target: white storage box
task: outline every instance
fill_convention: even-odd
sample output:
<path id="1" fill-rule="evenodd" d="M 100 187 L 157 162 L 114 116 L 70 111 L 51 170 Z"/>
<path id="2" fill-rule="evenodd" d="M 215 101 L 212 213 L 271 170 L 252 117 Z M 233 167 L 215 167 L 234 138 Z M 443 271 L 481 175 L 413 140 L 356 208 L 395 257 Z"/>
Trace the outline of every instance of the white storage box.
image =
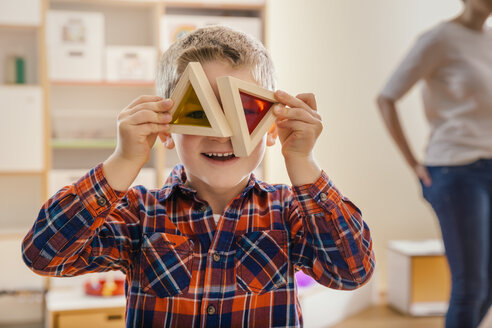
<path id="1" fill-rule="evenodd" d="M 53 137 L 57 139 L 112 139 L 116 138 L 116 134 L 117 111 L 107 110 L 89 110 L 85 111 L 79 110 L 61 110 L 54 112 L 52 116 L 53 124 Z"/>
<path id="2" fill-rule="evenodd" d="M 59 46 L 50 48 L 48 58 L 48 63 L 50 75 L 50 79 L 54 81 L 74 81 L 99 82 L 103 80 L 103 48 L 72 46 Z"/>
<path id="3" fill-rule="evenodd" d="M 88 46 L 103 47 L 105 42 L 104 15 L 98 12 L 84 12 L 76 11 L 50 10 L 47 15 L 47 34 L 46 38 L 47 44 L 56 46 L 63 45 Z"/>
<path id="4" fill-rule="evenodd" d="M 35 26 L 41 24 L 41 0 L 2 0 L 0 3 L 0 25 L 26 25 Z"/>
<path id="5" fill-rule="evenodd" d="M 388 288 L 387 292 L 388 304 L 403 313 L 415 316 L 442 315 L 446 313 L 448 305 L 448 301 L 450 293 L 451 283 L 449 270 L 442 243 L 440 240 L 427 240 L 425 241 L 391 241 L 388 246 Z"/>
<path id="6" fill-rule="evenodd" d="M 161 46 L 162 50 L 166 50 L 173 42 L 182 36 L 200 27 L 203 27 L 211 25 L 225 25 L 243 32 L 249 34 L 262 42 L 262 25 L 260 17 L 234 17 L 212 16 L 186 15 L 166 15 L 160 19 L 162 19 L 161 26 Z"/>
<path id="7" fill-rule="evenodd" d="M 154 81 L 155 76 L 157 56 L 155 47 L 150 46 L 106 46 L 106 80 L 114 82 L 123 81 L 136 81 L 149 82 Z"/>
<path id="8" fill-rule="evenodd" d="M 104 17 L 102 13 L 92 12 L 49 11 L 47 21 L 47 30 L 48 60 L 49 76 L 51 80 L 74 81 L 101 81 L 103 77 L 104 47 Z"/>
<path id="9" fill-rule="evenodd" d="M 0 86 L 0 110 L 2 117 L 0 121 L 0 153 L 2 157 L 0 164 L 0 170 L 5 171 L 40 171 L 44 169 L 44 126 L 43 95 L 40 87 L 30 86 Z"/>

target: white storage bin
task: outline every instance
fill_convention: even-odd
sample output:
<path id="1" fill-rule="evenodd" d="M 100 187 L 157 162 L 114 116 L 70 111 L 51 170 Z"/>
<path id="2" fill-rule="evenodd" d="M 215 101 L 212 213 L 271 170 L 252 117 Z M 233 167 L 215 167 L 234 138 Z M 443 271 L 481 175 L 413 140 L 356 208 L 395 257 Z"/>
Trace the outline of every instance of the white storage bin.
<path id="1" fill-rule="evenodd" d="M 47 44 L 54 46 L 66 45 L 103 47 L 105 42 L 104 15 L 98 12 L 83 12 L 77 11 L 49 10 L 47 16 L 47 22 L 46 31 L 47 35 L 46 40 Z"/>
<path id="2" fill-rule="evenodd" d="M 24 25 L 35 26 L 41 24 L 41 0 L 2 0 L 0 3 L 0 25 Z"/>
<path id="3" fill-rule="evenodd" d="M 387 292 L 388 304 L 394 308 L 406 314 L 414 316 L 427 316 L 444 315 L 447 310 L 451 286 L 451 279 L 442 241 L 438 240 L 410 241 L 399 240 L 397 241 L 391 241 L 388 246 L 388 283 Z"/>
<path id="4" fill-rule="evenodd" d="M 141 81 L 145 82 L 154 81 L 155 76 L 157 55 L 155 47 L 149 46 L 106 46 L 106 81 Z"/>
<path id="5" fill-rule="evenodd" d="M 235 17 L 213 16 L 187 15 L 173 15 L 169 14 L 161 18 L 162 19 L 161 26 L 161 47 L 164 52 L 172 43 L 180 37 L 198 28 L 213 25 L 225 25 L 251 35 L 252 36 L 261 41 L 262 39 L 262 27 L 261 18 L 257 17 Z"/>
<path id="6" fill-rule="evenodd" d="M 102 110 L 88 110 L 84 111 L 80 110 L 61 110 L 53 112 L 52 118 L 53 128 L 53 137 L 57 139 L 112 139 L 116 138 L 116 134 L 117 111 L 101 109 Z"/>
<path id="7" fill-rule="evenodd" d="M 93 47 L 69 46 L 58 46 L 50 48 L 48 57 L 49 75 L 50 79 L 56 81 L 75 81 L 98 82 L 103 81 L 103 48 Z"/>
<path id="8" fill-rule="evenodd" d="M 44 167 L 44 126 L 43 95 L 40 87 L 30 86 L 0 86 L 0 111 L 2 118 L 0 121 L 0 154 L 2 154 L 2 159 L 0 162 L 0 170 L 5 171 L 41 171 Z"/>
<path id="9" fill-rule="evenodd" d="M 51 80 L 74 81 L 102 81 L 103 77 L 104 49 L 104 17 L 102 13 L 90 12 L 50 11 L 47 17 L 47 35 L 49 76 Z"/>

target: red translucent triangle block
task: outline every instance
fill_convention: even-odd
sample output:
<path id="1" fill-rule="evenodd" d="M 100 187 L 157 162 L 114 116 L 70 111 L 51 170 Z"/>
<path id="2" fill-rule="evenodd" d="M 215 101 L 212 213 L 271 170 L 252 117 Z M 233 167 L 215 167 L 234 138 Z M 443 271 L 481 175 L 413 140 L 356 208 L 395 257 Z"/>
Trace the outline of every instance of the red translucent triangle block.
<path id="1" fill-rule="evenodd" d="M 206 114 L 200 102 L 196 93 L 191 85 L 190 85 L 173 115 L 171 123 L 172 124 L 211 127 L 210 123 L 207 118 Z"/>
<path id="2" fill-rule="evenodd" d="M 262 120 L 268 111 L 274 103 L 245 93 L 240 91 L 240 96 L 249 132 L 251 134 Z"/>

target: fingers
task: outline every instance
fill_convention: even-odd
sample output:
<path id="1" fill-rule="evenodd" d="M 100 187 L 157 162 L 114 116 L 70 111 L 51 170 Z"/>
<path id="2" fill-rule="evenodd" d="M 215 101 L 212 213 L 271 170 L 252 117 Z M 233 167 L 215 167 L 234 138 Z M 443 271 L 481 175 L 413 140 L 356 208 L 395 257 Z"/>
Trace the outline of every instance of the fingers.
<path id="1" fill-rule="evenodd" d="M 417 178 L 421 180 L 425 187 L 430 187 L 432 184 L 432 179 L 429 173 L 429 172 L 425 166 L 421 164 L 418 164 L 413 168 Z"/>
<path id="2" fill-rule="evenodd" d="M 311 109 L 316 110 L 317 110 L 317 105 L 315 97 L 316 96 L 312 93 L 301 93 L 303 94 L 299 94 L 295 97 L 306 103 Z"/>
<path id="3" fill-rule="evenodd" d="M 314 94 L 310 93 L 306 93 L 300 94 L 296 97 L 290 95 L 283 91 L 278 90 L 274 93 L 276 97 L 282 105 L 290 107 L 287 111 L 280 111 L 279 114 L 283 114 L 289 111 L 294 108 L 298 108 L 302 109 L 312 116 L 317 120 L 321 120 L 321 117 L 317 111 L 316 112 L 317 107 L 315 98 Z"/>
<path id="4" fill-rule="evenodd" d="M 152 95 L 142 95 L 133 100 L 128 107 L 129 108 L 131 108 L 139 104 L 141 104 L 147 102 L 155 102 L 162 101 L 163 99 L 163 98 L 158 96 Z"/>
<path id="5" fill-rule="evenodd" d="M 148 135 L 156 133 L 160 133 L 169 132 L 170 128 L 169 124 L 173 118 L 168 111 L 172 108 L 172 102 L 169 98 L 164 100 L 160 97 L 154 96 L 141 96 L 136 99 L 118 115 L 118 121 L 119 131 L 125 135 Z"/>
<path id="6" fill-rule="evenodd" d="M 422 180 L 423 183 L 426 187 L 430 187 L 432 184 L 432 179 L 431 181 L 430 177 L 426 177 L 422 178 Z"/>
<path id="7" fill-rule="evenodd" d="M 148 123 L 163 124 L 167 124 L 173 119 L 169 113 L 161 113 L 150 110 L 141 110 L 129 116 L 128 120 L 130 124 L 136 125 Z"/>
<path id="8" fill-rule="evenodd" d="M 286 129 L 292 131 L 303 131 L 316 132 L 316 130 L 311 128 L 310 124 L 302 121 L 296 120 L 284 120 L 276 123 L 279 129 Z"/>
<path id="9" fill-rule="evenodd" d="M 304 101 L 289 94 L 283 91 L 279 90 L 275 91 L 275 96 L 279 102 L 285 105 L 293 108 L 295 107 L 299 108 L 303 108 L 307 110 L 313 110 Z"/>
<path id="10" fill-rule="evenodd" d="M 311 113 L 304 109 L 298 108 L 287 108 L 281 105 L 275 105 L 274 112 L 277 116 L 277 121 L 286 119 L 291 120 L 297 120 L 306 122 L 311 124 L 316 122 L 320 120 L 320 118 L 316 117 Z"/>
<path id="11" fill-rule="evenodd" d="M 427 171 L 423 171 L 420 177 L 422 181 L 422 182 L 426 187 L 430 187 L 432 184 L 432 180 L 428 172 Z"/>
<path id="12" fill-rule="evenodd" d="M 166 125 L 159 124 L 153 123 L 145 123 L 140 125 L 139 126 L 139 130 L 141 135 L 145 136 L 153 134 L 162 134 L 168 132 L 170 126 Z"/>
<path id="13" fill-rule="evenodd" d="M 144 109 L 148 109 L 152 110 L 156 112 L 163 112 L 171 110 L 173 103 L 171 99 L 166 99 L 164 100 L 160 99 L 162 100 L 151 102 L 145 102 L 137 104 L 133 106 L 129 106 L 125 112 L 130 115 L 134 114 L 136 112 L 140 111 Z"/>

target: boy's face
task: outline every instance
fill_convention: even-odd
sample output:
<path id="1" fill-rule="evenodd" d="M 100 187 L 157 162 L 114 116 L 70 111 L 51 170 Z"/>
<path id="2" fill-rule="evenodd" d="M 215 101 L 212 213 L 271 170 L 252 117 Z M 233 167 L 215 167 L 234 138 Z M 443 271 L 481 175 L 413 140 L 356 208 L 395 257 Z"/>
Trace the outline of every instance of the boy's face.
<path id="1" fill-rule="evenodd" d="M 196 188 L 200 183 L 216 189 L 240 188 L 245 186 L 248 180 L 250 173 L 258 166 L 262 159 L 264 154 L 266 144 L 270 145 L 274 145 L 274 139 L 264 137 L 258 145 L 248 157 L 237 157 L 233 156 L 233 147 L 229 137 L 215 137 L 179 134 L 173 134 L 172 138 L 178 154 L 186 170 L 189 183 Z M 249 67 L 232 68 L 229 63 L 221 61 L 214 61 L 212 62 L 202 63 L 202 67 L 217 98 L 220 100 L 216 79 L 222 76 L 231 76 L 239 79 L 257 84 L 251 75 Z"/>

